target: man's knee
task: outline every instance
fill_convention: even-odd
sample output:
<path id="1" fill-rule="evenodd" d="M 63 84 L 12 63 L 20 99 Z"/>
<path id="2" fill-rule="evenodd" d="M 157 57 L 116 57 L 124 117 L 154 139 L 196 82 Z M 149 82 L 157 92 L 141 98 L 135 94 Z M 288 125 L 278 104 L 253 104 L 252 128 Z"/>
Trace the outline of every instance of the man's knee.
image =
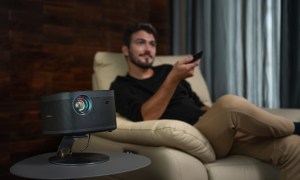
<path id="1" fill-rule="evenodd" d="M 249 102 L 244 98 L 239 96 L 233 95 L 225 95 L 221 97 L 216 101 L 215 105 L 221 106 L 222 108 L 227 109 L 235 109 L 239 107 L 243 104 Z"/>

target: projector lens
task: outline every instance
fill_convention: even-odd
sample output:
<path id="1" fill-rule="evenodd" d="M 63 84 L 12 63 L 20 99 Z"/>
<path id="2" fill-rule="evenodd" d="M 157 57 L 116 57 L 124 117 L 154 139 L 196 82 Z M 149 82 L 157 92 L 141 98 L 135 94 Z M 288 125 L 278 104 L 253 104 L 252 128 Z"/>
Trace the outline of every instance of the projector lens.
<path id="1" fill-rule="evenodd" d="M 73 108 L 75 112 L 81 115 L 85 115 L 89 113 L 91 110 L 92 106 L 92 102 L 90 98 L 88 96 L 84 95 L 80 95 L 76 97 L 73 102 Z"/>

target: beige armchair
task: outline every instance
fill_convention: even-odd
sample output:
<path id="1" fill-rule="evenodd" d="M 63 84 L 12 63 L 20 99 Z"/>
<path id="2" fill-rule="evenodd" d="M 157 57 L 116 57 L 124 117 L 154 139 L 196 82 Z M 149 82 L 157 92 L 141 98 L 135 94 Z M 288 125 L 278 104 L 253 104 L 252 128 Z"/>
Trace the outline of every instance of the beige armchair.
<path id="1" fill-rule="evenodd" d="M 259 180 L 274 180 L 278 179 L 278 172 L 277 167 L 249 157 L 241 156 L 230 156 L 226 158 L 216 160 L 214 152 L 210 144 L 204 136 L 199 131 L 189 124 L 180 121 L 172 120 L 156 120 L 144 122 L 133 122 L 117 114 L 117 129 L 111 132 L 92 133 L 87 151 L 97 152 L 98 151 L 108 151 L 134 153 L 140 154 L 151 158 L 151 165 L 135 171 L 114 175 L 107 177 L 100 177 L 96 179 L 100 179 L 161 180 Z M 127 64 L 122 54 L 118 53 L 103 52 L 99 52 L 95 55 L 94 66 L 94 73 L 92 77 L 93 85 L 93 90 L 104 89 L 108 89 L 111 82 L 115 79 L 117 75 L 125 75 L 127 72 Z M 190 83 L 193 89 L 204 103 L 210 107 L 212 103 L 205 81 L 202 76 L 200 69 L 197 69 L 194 76 L 187 79 Z M 300 121 L 300 110 L 290 109 L 282 109 L 278 110 L 269 110 L 269 111 L 289 117 L 296 121 Z M 158 56 L 155 61 L 155 65 L 166 63 L 172 64 L 179 60 L 181 56 Z M 74 150 L 79 150 L 81 145 L 87 140 L 79 140 L 75 142 Z"/>

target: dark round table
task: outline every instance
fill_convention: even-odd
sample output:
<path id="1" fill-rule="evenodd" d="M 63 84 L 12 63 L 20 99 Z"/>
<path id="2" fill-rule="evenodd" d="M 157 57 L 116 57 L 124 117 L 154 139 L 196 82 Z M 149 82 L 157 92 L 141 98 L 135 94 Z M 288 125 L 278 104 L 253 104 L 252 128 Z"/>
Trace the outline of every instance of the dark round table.
<path id="1" fill-rule="evenodd" d="M 110 158 L 107 161 L 93 164 L 67 165 L 59 164 L 55 164 L 51 163 L 48 159 L 57 153 L 48 153 L 39 155 L 32 157 L 26 159 L 16 163 L 10 168 L 10 172 L 15 175 L 21 177 L 33 179 L 75 179 L 95 177 L 102 176 L 106 176 L 114 174 L 122 173 L 139 169 L 147 166 L 151 163 L 150 159 L 144 156 L 135 154 L 126 153 L 102 152 L 101 153 L 106 155 Z"/>

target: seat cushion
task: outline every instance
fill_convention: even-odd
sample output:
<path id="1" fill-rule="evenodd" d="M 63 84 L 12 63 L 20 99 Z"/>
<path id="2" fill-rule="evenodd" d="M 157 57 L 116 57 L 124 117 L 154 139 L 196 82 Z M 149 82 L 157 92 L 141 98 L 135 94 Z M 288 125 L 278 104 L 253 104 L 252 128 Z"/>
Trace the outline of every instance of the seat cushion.
<path id="1" fill-rule="evenodd" d="M 218 159 L 217 161 L 210 163 L 206 163 L 205 166 L 207 170 L 209 178 L 209 180 L 221 180 L 219 179 L 226 180 L 278 180 L 279 178 L 279 174 L 278 167 L 275 166 L 250 157 L 245 156 L 233 155 L 234 156 L 229 156 L 223 159 Z"/>

